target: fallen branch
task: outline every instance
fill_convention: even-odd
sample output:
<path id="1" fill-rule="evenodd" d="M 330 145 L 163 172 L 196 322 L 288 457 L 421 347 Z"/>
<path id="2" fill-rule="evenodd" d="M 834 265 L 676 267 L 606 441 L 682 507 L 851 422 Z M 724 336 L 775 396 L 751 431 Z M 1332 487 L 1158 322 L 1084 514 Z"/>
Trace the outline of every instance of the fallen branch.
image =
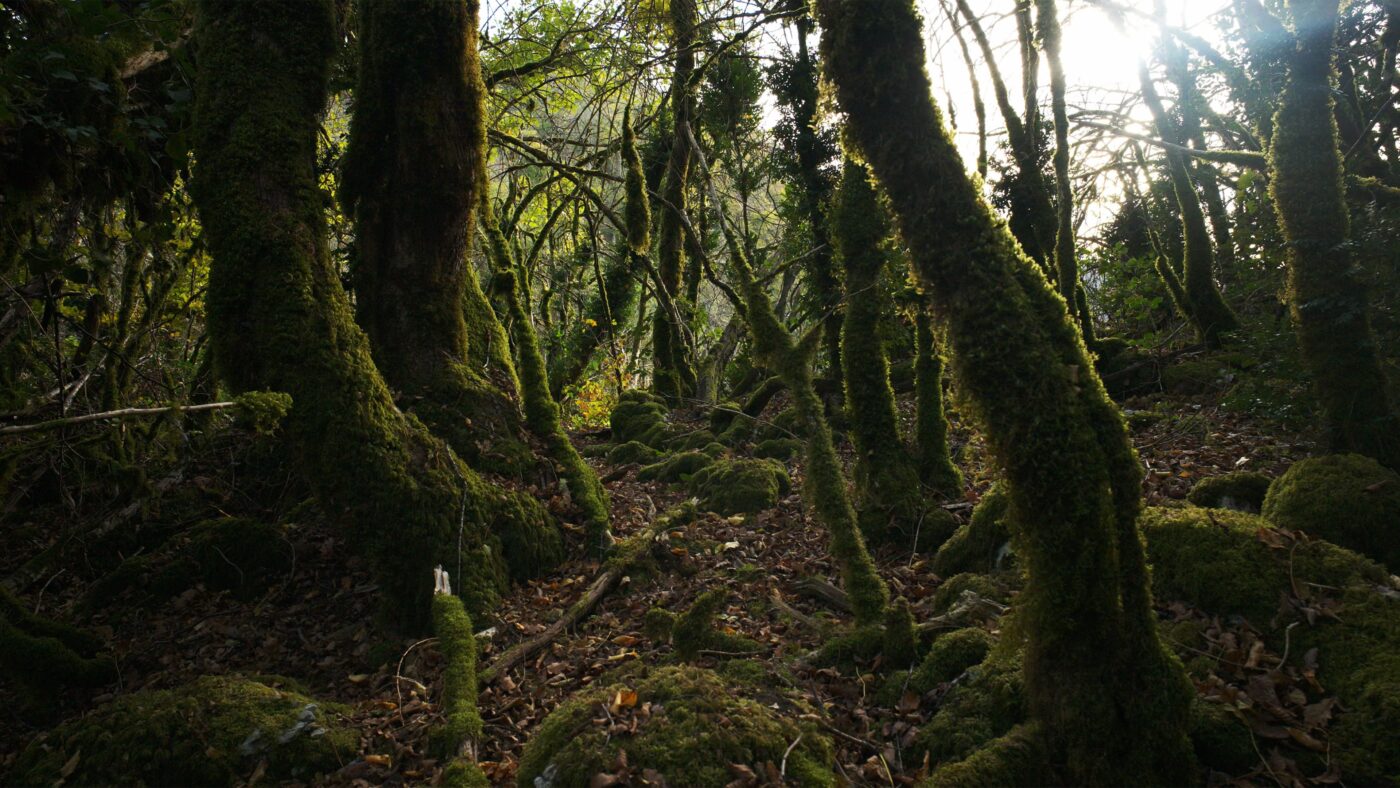
<path id="1" fill-rule="evenodd" d="M 795 589 L 801 594 L 812 598 L 842 612 L 850 613 L 852 609 L 848 594 L 844 590 L 821 578 L 808 576 L 796 583 Z"/>
<path id="2" fill-rule="evenodd" d="M 493 682 L 506 672 L 549 644 L 566 631 L 576 625 L 593 611 L 602 600 L 618 583 L 626 572 L 646 553 L 657 536 L 693 515 L 694 508 L 683 505 L 656 520 L 652 526 L 618 545 L 614 557 L 610 559 L 582 597 L 576 602 L 557 620 L 536 636 L 519 643 L 504 652 L 480 673 L 480 684 L 484 686 Z"/>
<path id="3" fill-rule="evenodd" d="M 235 401 L 145 408 L 127 408 L 62 418 L 31 424 L 0 427 L 0 435 L 9 435 L 41 431 L 67 426 L 104 420 L 141 416 L 158 415 L 180 411 L 189 413 L 227 409 L 240 405 Z"/>

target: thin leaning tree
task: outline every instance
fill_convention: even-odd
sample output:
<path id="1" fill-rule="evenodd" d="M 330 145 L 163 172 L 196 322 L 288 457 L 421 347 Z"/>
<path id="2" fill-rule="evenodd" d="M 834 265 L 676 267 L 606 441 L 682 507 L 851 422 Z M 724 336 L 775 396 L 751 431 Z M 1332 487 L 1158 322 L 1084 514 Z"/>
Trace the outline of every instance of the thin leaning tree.
<path id="1" fill-rule="evenodd" d="M 855 144 L 881 183 L 897 215 L 898 227 L 947 333 L 956 374 L 1010 487 L 1013 526 L 1025 554 L 1028 578 L 1015 612 L 1024 638 L 1024 671 L 1030 721 L 963 762 L 943 767 L 934 776 L 935 784 L 1009 784 L 1060 780 L 1088 784 L 1182 784 L 1194 779 L 1193 754 L 1186 733 L 1192 689 L 1178 662 L 1159 641 L 1150 601 L 1145 560 L 1137 526 L 1141 472 L 1120 415 L 1107 396 L 1062 300 L 991 210 L 966 172 L 932 97 L 919 18 L 910 0 L 819 0 L 823 62 Z"/>

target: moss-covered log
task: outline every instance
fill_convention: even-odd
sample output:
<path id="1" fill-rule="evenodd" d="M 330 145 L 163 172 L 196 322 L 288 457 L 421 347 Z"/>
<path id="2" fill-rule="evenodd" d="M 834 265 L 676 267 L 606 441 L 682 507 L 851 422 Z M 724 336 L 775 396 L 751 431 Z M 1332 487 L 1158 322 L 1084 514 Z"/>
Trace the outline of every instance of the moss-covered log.
<path id="1" fill-rule="evenodd" d="M 551 457 L 558 466 L 574 503 L 582 514 L 590 540 L 601 550 L 611 544 L 607 493 L 594 472 L 577 451 L 563 427 L 558 405 L 550 394 L 548 374 L 535 330 L 526 310 L 523 294 L 526 287 L 523 273 L 514 259 L 509 245 L 494 218 L 488 196 L 483 193 L 481 210 L 482 228 L 487 239 L 488 254 L 495 272 L 496 290 L 507 305 L 516 349 L 527 423 L 531 431 L 546 443 Z"/>
<path id="2" fill-rule="evenodd" d="M 438 640 L 438 647 L 445 659 L 441 705 L 445 721 L 433 734 L 433 744 L 437 757 L 447 760 L 445 783 L 452 786 L 488 786 L 489 782 L 475 762 L 475 743 L 482 733 L 482 721 L 477 706 L 477 648 L 471 620 L 458 598 L 451 591 L 443 574 L 443 588 L 432 599 L 433 628 Z"/>
<path id="3" fill-rule="evenodd" d="M 368 340 L 352 319 L 350 305 L 327 253 L 323 205 L 314 164 L 334 29 L 330 2 L 284 3 L 210 0 L 199 5 L 197 35 L 200 50 L 194 137 L 197 164 L 192 187 L 212 259 L 208 300 L 211 343 L 221 377 L 235 393 L 264 390 L 287 392 L 293 399 L 286 430 L 303 469 L 325 510 L 348 521 L 353 543 L 372 557 L 383 590 L 398 620 L 413 628 L 426 624 L 432 565 L 455 567 L 468 606 L 485 613 L 508 576 L 502 537 L 516 549 L 510 560 L 517 573 L 526 573 L 557 557 L 560 539 L 539 507 L 505 497 L 478 478 L 414 418 L 400 413 L 372 360 Z"/>
<path id="4" fill-rule="evenodd" d="M 1168 287 L 1178 308 L 1192 325 L 1201 341 L 1209 347 L 1220 347 L 1225 334 L 1239 328 L 1238 320 L 1225 301 L 1215 281 L 1215 258 L 1212 241 L 1176 127 L 1166 112 L 1146 64 L 1141 63 L 1139 76 L 1144 100 L 1153 115 L 1159 137 L 1177 147 L 1168 147 L 1165 151 L 1169 174 L 1180 217 L 1183 247 L 1181 264 L 1176 266 L 1159 259 L 1158 268 Z"/>
<path id="5" fill-rule="evenodd" d="M 1304 360 L 1310 372 L 1327 422 L 1329 446 L 1335 452 L 1355 452 L 1370 456 L 1400 472 L 1400 422 L 1387 395 L 1387 384 L 1369 321 L 1367 295 L 1351 251 L 1349 218 L 1342 178 L 1343 163 L 1333 109 L 1333 42 L 1336 34 L 1338 7 L 1336 0 L 1292 0 L 1289 4 L 1296 18 L 1297 42 L 1274 123 L 1274 135 L 1270 155 L 1270 190 L 1287 243 L 1288 299 Z"/>
<path id="6" fill-rule="evenodd" d="M 1009 484 L 1014 526 L 1026 554 L 1027 586 L 1018 599 L 1018 619 L 1026 637 L 1024 670 L 1031 716 L 1066 781 L 1085 783 L 1182 783 L 1194 778 L 1186 725 L 1192 691 L 1178 663 L 1158 641 L 1136 521 L 1140 507 L 1140 471 L 1121 418 L 1104 391 L 1063 302 L 987 206 L 970 177 L 933 101 L 918 17 L 910 0 L 819 0 L 823 61 L 855 143 L 891 199 L 902 235 L 940 317 L 946 321 L 955 370 Z"/>
<path id="7" fill-rule="evenodd" d="M 855 451 L 856 502 L 862 529 L 869 540 L 909 542 L 896 537 L 906 531 L 912 536 L 925 505 L 916 467 L 899 433 L 898 416 L 879 324 L 890 305 L 881 290 L 881 276 L 891 255 L 889 223 L 864 167 L 848 159 L 831 209 L 832 239 L 846 278 L 848 294 L 842 329 L 842 364 L 847 408 Z"/>
<path id="8" fill-rule="evenodd" d="M 474 466 L 518 473 L 532 461 L 523 443 L 514 372 L 498 319 L 483 297 L 468 259 L 476 204 L 485 165 L 484 88 L 477 50 L 477 4 L 455 0 L 403 3 L 370 1 L 358 7 L 360 61 L 358 82 L 340 196 L 355 221 L 354 275 L 357 319 L 369 337 L 374 360 L 396 397 Z"/>

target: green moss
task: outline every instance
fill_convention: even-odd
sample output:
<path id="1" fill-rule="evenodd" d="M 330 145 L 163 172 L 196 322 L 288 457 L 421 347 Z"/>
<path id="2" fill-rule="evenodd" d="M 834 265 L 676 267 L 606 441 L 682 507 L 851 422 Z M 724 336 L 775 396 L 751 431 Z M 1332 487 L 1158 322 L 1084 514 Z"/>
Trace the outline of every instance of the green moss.
<path id="1" fill-rule="evenodd" d="M 659 642 L 670 642 L 677 617 L 677 615 L 667 610 L 660 608 L 650 608 L 644 616 L 642 624 L 642 631 L 650 638 Z"/>
<path id="2" fill-rule="evenodd" d="M 240 425 L 257 434 L 267 434 L 275 431 L 290 410 L 292 402 L 289 396 L 280 392 L 248 391 L 236 398 L 237 406 L 237 420 Z"/>
<path id="3" fill-rule="evenodd" d="M 1179 361 L 1163 368 L 1160 373 L 1161 387 L 1167 392 L 1179 394 L 1198 394 L 1209 393 L 1220 390 L 1225 384 L 1232 368 L 1215 357 Z"/>
<path id="4" fill-rule="evenodd" d="M 1386 565 L 1392 572 L 1400 572 L 1400 474 L 1385 468 L 1371 458 L 1351 454 L 1314 457 L 1295 463 L 1270 487 L 1262 508 L 1263 516 L 1281 528 L 1303 531 L 1310 535 L 1362 553 Z"/>
<path id="5" fill-rule="evenodd" d="M 186 554 L 197 564 L 199 579 L 211 590 L 229 590 L 240 598 L 251 598 L 263 592 L 273 583 L 283 578 L 294 563 L 294 548 L 288 540 L 282 527 L 262 521 L 243 518 L 225 518 L 203 522 L 194 528 Z"/>
<path id="6" fill-rule="evenodd" d="M 1240 775 L 1248 772 L 1258 765 L 1260 756 L 1251 732 L 1242 719 L 1221 703 L 1197 698 L 1192 704 L 1190 729 L 1189 734 L 1199 762 L 1202 766 L 1231 775 Z"/>
<path id="7" fill-rule="evenodd" d="M 1048 765 L 1051 761 L 1051 755 L 1045 748 L 1043 735 L 1032 726 L 1018 725 L 1004 735 L 993 740 L 961 761 L 941 766 L 921 785 L 927 788 L 979 788 L 983 786 L 1040 785 L 1060 784 L 1062 780 Z"/>
<path id="8" fill-rule="evenodd" d="M 611 439 L 616 444 L 636 441 L 657 449 L 663 448 L 670 437 L 670 430 L 667 421 L 668 411 L 664 405 L 645 392 L 630 390 L 622 393 L 610 416 Z"/>
<path id="9" fill-rule="evenodd" d="M 1203 479 L 1194 485 L 1187 498 L 1190 502 L 1200 507 L 1228 509 L 1256 513 L 1260 512 L 1272 479 L 1259 472 L 1237 471 Z"/>
<path id="10" fill-rule="evenodd" d="M 928 653 L 910 677 L 909 687 L 919 693 L 932 691 L 942 684 L 953 681 L 970 668 L 983 662 L 988 655 L 994 642 L 990 634 L 981 628 L 969 627 L 942 634 L 935 639 Z"/>
<path id="11" fill-rule="evenodd" d="M 477 708 L 476 643 L 471 621 L 458 598 L 449 594 L 435 594 L 432 602 L 434 630 L 438 640 L 438 647 L 445 660 L 441 706 L 444 718 L 443 724 L 432 733 L 433 746 L 438 758 L 450 759 L 461 755 L 468 743 L 479 738 L 482 732 L 482 721 Z"/>
<path id="12" fill-rule="evenodd" d="M 932 608 L 936 615 L 945 613 L 959 602 L 964 592 L 970 591 L 984 598 L 1003 603 L 1008 602 L 1010 595 L 1006 586 L 987 575 L 971 573 L 961 573 L 948 578 L 944 583 L 939 586 L 933 597 Z"/>
<path id="13" fill-rule="evenodd" d="M 898 597 L 890 604 L 886 611 L 883 637 L 882 654 L 886 664 L 899 667 L 911 667 L 917 657 L 918 639 L 912 614 L 906 598 Z"/>
<path id="14" fill-rule="evenodd" d="M 812 664 L 819 666 L 833 666 L 845 671 L 861 670 L 881 654 L 885 644 L 885 630 L 883 625 L 865 625 L 838 632 L 826 639 L 811 659 Z"/>
<path id="15" fill-rule="evenodd" d="M 718 404 L 710 411 L 709 420 L 710 430 L 717 435 L 724 432 L 734 421 L 736 417 L 742 415 L 741 404 L 729 399 Z"/>
<path id="16" fill-rule="evenodd" d="M 1003 486 L 997 485 L 987 492 L 975 507 L 970 521 L 953 532 L 940 547 L 932 562 L 933 572 L 947 578 L 964 572 L 984 573 L 1007 568 L 1011 536 L 1009 522 L 1011 501 Z"/>
<path id="17" fill-rule="evenodd" d="M 753 640 L 715 629 L 715 619 L 729 597 L 727 592 L 716 589 L 703 593 L 685 612 L 674 618 L 671 631 L 671 639 L 678 656 L 683 660 L 693 660 L 700 656 L 702 651 L 711 651 L 731 653 L 743 653 L 755 650 L 759 645 Z M 659 630 L 661 618 L 654 616 L 647 622 L 648 627 Z"/>
<path id="18" fill-rule="evenodd" d="M 621 751 L 633 770 L 653 769 L 670 784 L 724 787 L 734 779 L 729 764 L 741 764 L 757 769 L 764 762 L 782 763 L 786 754 L 788 780 L 803 786 L 834 786 L 833 752 L 829 739 L 811 724 L 790 719 L 802 710 L 784 698 L 765 694 L 761 701 L 742 695 L 713 672 L 691 667 L 670 667 L 654 670 L 632 683 L 587 689 L 550 713 L 527 745 L 517 776 L 517 785 L 530 788 L 541 775 L 553 785 L 586 785 L 596 774 L 614 772 Z M 612 734 L 590 721 L 622 691 L 636 691 L 638 705 L 650 703 L 650 715 L 640 717 L 631 706 L 614 715 L 637 720 L 636 733 Z M 784 715 L 769 706 L 776 701 L 789 711 Z"/>
<path id="19" fill-rule="evenodd" d="M 23 607 L 8 591 L 0 587 L 0 664 L 8 674 L 39 693 L 51 692 L 55 685 L 100 686 L 117 679 L 116 665 L 111 658 L 99 655 L 103 643 L 94 636 L 65 624 L 36 616 Z"/>
<path id="20" fill-rule="evenodd" d="M 307 779 L 336 770 L 359 752 L 358 734 L 337 720 L 346 710 L 320 703 L 311 698 L 239 677 L 207 676 L 176 690 L 146 691 L 122 696 L 85 716 L 38 737 L 17 759 L 9 777 L 20 784 L 50 784 L 61 778 L 73 784 L 216 785 L 237 783 L 265 762 L 264 778 L 273 781 Z M 71 772 L 63 771 L 70 758 L 77 764 Z"/>
<path id="21" fill-rule="evenodd" d="M 629 441 L 612 447 L 607 451 L 606 458 L 609 463 L 614 465 L 637 464 L 648 465 L 658 462 L 664 456 L 662 452 L 637 441 Z"/>
<path id="22" fill-rule="evenodd" d="M 668 445 L 668 449 L 680 451 L 701 449 L 717 440 L 715 435 L 707 430 L 699 430 L 674 438 Z"/>
<path id="23" fill-rule="evenodd" d="M 783 465 L 771 459 L 736 459 L 711 461 L 689 479 L 689 490 L 700 499 L 702 507 L 724 515 L 752 514 L 775 506 L 781 497 L 791 491 L 791 482 Z"/>
<path id="24" fill-rule="evenodd" d="M 954 686 L 944 699 L 937 713 L 918 733 L 911 748 L 916 759 L 922 759 L 925 752 L 934 766 L 964 759 L 1008 732 L 1025 720 L 1027 710 L 1019 656 L 1004 655 L 994 651 L 990 657 L 974 667 L 968 669 L 963 680 Z"/>
<path id="25" fill-rule="evenodd" d="M 696 474 L 714 463 L 714 459 L 705 453 L 698 451 L 688 451 L 676 454 L 654 464 L 643 467 L 637 473 L 638 480 L 647 481 L 680 482 L 689 480 Z"/>
<path id="26" fill-rule="evenodd" d="M 753 456 L 757 458 L 766 458 L 786 461 L 799 454 L 802 450 L 802 442 L 792 438 L 771 438 L 762 441 L 755 445 L 752 451 Z"/>

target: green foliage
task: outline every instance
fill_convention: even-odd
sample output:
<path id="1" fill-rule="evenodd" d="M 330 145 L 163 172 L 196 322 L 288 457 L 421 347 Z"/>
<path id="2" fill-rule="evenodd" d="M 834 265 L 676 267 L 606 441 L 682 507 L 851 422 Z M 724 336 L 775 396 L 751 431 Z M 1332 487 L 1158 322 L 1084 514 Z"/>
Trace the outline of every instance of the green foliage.
<path id="1" fill-rule="evenodd" d="M 909 687 L 916 692 L 923 693 L 937 689 L 940 685 L 954 680 L 970 668 L 983 662 L 991 650 L 994 640 L 985 630 L 974 626 L 945 633 L 935 639 L 928 653 L 909 678 Z"/>
<path id="2" fill-rule="evenodd" d="M 773 710 L 769 696 L 762 703 L 739 694 L 742 688 L 728 684 L 711 670 L 680 666 L 656 669 L 623 684 L 587 689 L 557 708 L 543 721 L 526 747 L 517 776 L 517 785 L 528 788 L 542 775 L 556 785 L 585 785 L 599 773 L 611 773 L 625 750 L 627 765 L 638 770 L 653 769 L 670 783 L 719 788 L 732 782 L 730 764 L 759 765 L 766 761 L 781 763 L 786 755 L 787 777 L 799 786 L 828 786 L 837 783 L 832 768 L 834 754 L 829 739 L 811 724 L 792 721 L 802 710 L 783 698 L 786 713 Z M 615 701 L 620 693 L 636 692 L 636 704 L 650 704 L 651 715 L 633 717 L 633 706 L 619 707 L 620 713 L 638 721 L 636 733 L 610 735 L 601 727 L 590 724 L 590 719 Z"/>
<path id="3" fill-rule="evenodd" d="M 1247 471 L 1235 471 L 1203 479 L 1195 484 L 1188 495 L 1189 502 L 1202 507 L 1227 509 L 1256 513 L 1261 510 L 1272 479 L 1265 474 Z"/>
<path id="4" fill-rule="evenodd" d="M 752 514 L 775 506 L 781 497 L 791 491 L 791 482 L 782 463 L 769 459 L 734 459 L 708 462 L 689 479 L 689 490 L 700 499 L 703 508 L 725 515 Z"/>
<path id="5" fill-rule="evenodd" d="M 77 784 L 108 784 L 164 786 L 233 784 L 259 768 L 267 780 L 306 780 L 318 774 L 328 774 L 341 766 L 346 753 L 357 751 L 357 734 L 336 718 L 349 711 L 299 694 L 240 677 L 206 676 L 180 689 L 139 692 L 121 696 L 82 718 L 40 736 L 16 760 L 8 778 L 22 784 L 49 784 L 61 779 Z M 71 760 L 77 765 L 71 771 L 64 767 Z"/>
<path id="6" fill-rule="evenodd" d="M 1310 535 L 1359 552 L 1385 565 L 1393 572 L 1400 572 L 1400 475 L 1383 467 L 1371 458 L 1354 453 L 1310 458 L 1297 462 L 1270 486 L 1262 508 L 1263 517 L 1281 528 L 1303 531 Z"/>

